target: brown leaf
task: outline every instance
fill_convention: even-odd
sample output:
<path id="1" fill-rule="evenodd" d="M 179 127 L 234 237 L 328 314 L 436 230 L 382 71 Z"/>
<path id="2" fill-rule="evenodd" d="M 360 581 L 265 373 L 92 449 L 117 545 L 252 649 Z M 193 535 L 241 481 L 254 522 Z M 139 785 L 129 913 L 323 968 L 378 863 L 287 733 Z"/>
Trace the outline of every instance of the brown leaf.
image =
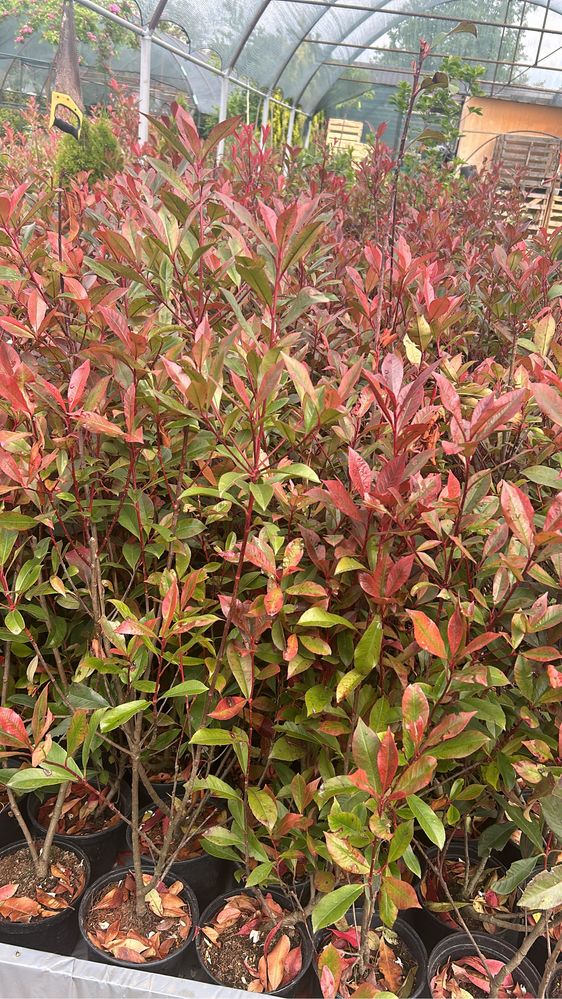
<path id="1" fill-rule="evenodd" d="M 114 956 L 121 960 L 139 964 L 145 963 L 145 958 L 139 953 L 122 945 L 117 947 L 112 950 Z"/>
<path id="2" fill-rule="evenodd" d="M 219 934 L 216 929 L 211 926 L 202 926 L 202 932 L 212 943 L 218 947 L 221 946 L 219 938 Z"/>
<path id="3" fill-rule="evenodd" d="M 247 987 L 246 991 L 256 993 L 263 993 L 264 987 L 260 980 L 256 979 L 251 981 Z"/>
<path id="4" fill-rule="evenodd" d="M 289 951 L 284 963 L 284 973 L 282 983 L 283 986 L 293 980 L 300 973 L 302 966 L 302 951 L 300 945 Z"/>
<path id="5" fill-rule="evenodd" d="M 393 950 L 381 936 L 379 947 L 378 956 L 378 965 L 389 991 L 396 993 L 398 992 L 402 983 L 402 969 L 400 965 L 397 961 Z"/>
<path id="6" fill-rule="evenodd" d="M 290 938 L 283 933 L 267 957 L 267 973 L 270 988 L 273 992 L 278 988 L 283 980 L 284 974 L 284 963 L 291 948 Z"/>
<path id="7" fill-rule="evenodd" d="M 15 895 L 19 886 L 18 884 L 10 883 L 9 884 L 3 885 L 0 889 L 0 903 L 10 898 Z"/>
<path id="8" fill-rule="evenodd" d="M 63 910 L 70 907 L 69 905 L 65 900 L 56 898 L 39 888 L 37 888 L 35 893 L 37 901 L 48 909 L 55 910 L 53 911 Z"/>

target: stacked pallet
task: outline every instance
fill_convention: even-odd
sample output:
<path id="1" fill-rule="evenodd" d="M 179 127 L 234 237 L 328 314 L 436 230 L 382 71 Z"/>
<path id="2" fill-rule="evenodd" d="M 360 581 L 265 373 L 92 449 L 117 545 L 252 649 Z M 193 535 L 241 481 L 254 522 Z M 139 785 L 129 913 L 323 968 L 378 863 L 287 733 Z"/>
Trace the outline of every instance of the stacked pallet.
<path id="1" fill-rule="evenodd" d="M 361 141 L 363 130 L 363 122 L 351 120 L 330 118 L 328 122 L 327 133 L 327 143 L 337 150 L 351 150 L 351 154 L 354 160 L 360 160 L 365 156 L 368 150 L 368 146 Z"/>
<path id="2" fill-rule="evenodd" d="M 550 233 L 562 223 L 562 197 L 560 168 L 562 148 L 561 139 L 544 135 L 531 135 L 523 133 L 509 133 L 498 136 L 495 143 L 493 159 L 498 168 L 501 182 L 507 186 L 517 183 L 526 191 L 526 207 L 534 231 L 544 225 Z"/>

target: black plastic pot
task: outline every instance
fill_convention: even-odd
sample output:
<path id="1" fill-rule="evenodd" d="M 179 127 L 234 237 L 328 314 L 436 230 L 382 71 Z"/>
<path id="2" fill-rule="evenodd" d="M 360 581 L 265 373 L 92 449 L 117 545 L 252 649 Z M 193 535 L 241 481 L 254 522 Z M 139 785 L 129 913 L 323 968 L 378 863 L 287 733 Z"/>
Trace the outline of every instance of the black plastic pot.
<path id="1" fill-rule="evenodd" d="M 555 966 L 547 982 L 545 993 L 546 999 L 558 999 L 562 990 L 557 986 L 556 992 L 552 992 L 555 982 L 562 983 L 562 963 L 555 964 Z"/>
<path id="2" fill-rule="evenodd" d="M 12 812 L 9 803 L 0 810 L 0 849 L 13 843 L 21 837 L 22 832 Z"/>
<path id="3" fill-rule="evenodd" d="M 457 931 L 445 923 L 425 906 L 425 901 L 421 893 L 421 882 L 417 883 L 416 890 L 422 909 L 408 909 L 404 914 L 405 920 L 416 930 L 429 951 L 440 941 L 452 935 L 463 932 L 461 926 Z M 464 842 L 456 843 L 453 839 L 447 850 L 447 858 L 454 860 L 464 860 L 465 856 Z M 493 938 L 501 939 L 515 945 L 521 935 L 510 930 L 505 931 L 498 929 L 497 934 L 493 934 Z M 468 843 L 468 853 L 471 864 L 480 861 L 476 844 Z M 504 874 L 506 867 L 494 853 L 489 861 Z M 440 852 L 436 846 L 426 850 L 428 858 L 434 863 Z M 422 879 L 425 873 L 425 866 L 422 860 Z"/>
<path id="4" fill-rule="evenodd" d="M 196 934 L 199 920 L 199 909 L 195 895 L 186 882 L 180 896 L 188 902 L 192 923 L 188 937 L 179 947 L 164 959 L 150 961 L 140 964 L 121 960 L 93 945 L 89 939 L 85 927 L 85 921 L 92 905 L 105 887 L 116 883 L 125 878 L 130 871 L 129 867 L 120 867 L 112 870 L 95 881 L 85 894 L 80 905 L 78 919 L 80 933 L 87 946 L 88 958 L 93 961 L 130 969 L 174 976 L 177 975 Z M 177 880 L 184 880 L 170 873 L 163 878 L 165 884 L 170 885 Z"/>
<path id="5" fill-rule="evenodd" d="M 406 946 L 417 966 L 414 990 L 411 994 L 411 999 L 422 999 L 427 996 L 427 984 L 426 973 L 428 957 L 424 943 L 416 931 L 403 918 L 397 918 L 391 930 L 396 933 Z M 315 956 L 317 957 L 321 948 L 329 938 L 330 929 L 318 932 L 314 939 Z M 352 920 L 357 926 L 361 926 L 363 911 L 362 907 L 355 905 L 346 915 L 348 922 Z M 379 916 L 374 914 L 371 921 L 371 928 L 376 929 L 384 925 Z M 317 990 L 317 994 L 321 995 L 319 978 L 316 969 L 316 959 L 314 965 Z"/>
<path id="6" fill-rule="evenodd" d="M 126 823 L 121 820 L 116 825 L 107 829 L 81 835 L 71 835 L 59 834 L 57 839 L 69 846 L 75 845 L 81 848 L 89 859 L 91 867 L 91 880 L 94 881 L 110 870 L 114 865 L 117 854 L 125 845 Z M 35 794 L 28 794 L 27 799 L 27 813 L 29 821 L 35 835 L 45 836 L 45 828 L 38 823 L 37 816 L 38 810 L 42 802 Z M 127 784 L 122 783 L 116 804 L 122 814 L 130 815 L 131 794 Z"/>
<path id="7" fill-rule="evenodd" d="M 432 980 L 449 958 L 456 960 L 465 957 L 477 955 L 477 951 L 469 936 L 464 933 L 454 933 L 438 943 L 429 955 L 427 975 L 429 986 L 429 995 L 432 996 L 431 987 Z M 474 933 L 473 937 L 485 958 L 493 960 L 509 961 L 516 951 L 514 947 L 502 939 L 498 939 L 485 933 Z M 540 983 L 540 977 L 532 963 L 525 957 L 513 974 L 514 980 L 524 986 L 530 999 L 537 996 Z"/>
<path id="8" fill-rule="evenodd" d="M 313 956 L 313 944 L 305 923 L 295 926 L 301 939 L 302 955 L 302 965 L 301 970 L 294 980 L 279 990 L 272 992 L 268 992 L 268 995 L 287 997 L 302 996 L 303 992 L 301 986 L 309 970 Z M 256 893 L 252 888 L 240 888 L 223 894 L 215 899 L 204 911 L 201 915 L 200 922 L 201 927 L 210 923 L 214 916 L 224 905 L 227 900 L 234 895 L 247 894 L 255 897 Z M 222 987 L 230 984 L 217 979 L 208 968 L 201 955 L 201 947 L 204 936 L 201 932 L 196 939 L 196 950 L 199 963 L 205 982 Z M 272 889 L 268 889 L 272 896 L 284 910 L 291 911 L 288 901 L 284 896 Z"/>
<path id="9" fill-rule="evenodd" d="M 71 907 L 48 917 L 29 923 L 16 923 L 0 918 L 0 942 L 17 946 L 63 955 L 70 955 L 75 947 L 79 937 L 78 920 L 78 908 L 90 881 L 91 874 L 89 858 L 77 845 L 64 842 L 56 836 L 54 842 L 75 854 L 82 861 L 85 872 L 84 888 Z M 15 852 L 22 848 L 28 849 L 25 840 L 20 840 L 0 850 L 0 858 Z"/>
<path id="10" fill-rule="evenodd" d="M 168 801 L 174 793 L 174 782 L 150 781 L 155 791 L 163 801 Z M 151 806 L 155 807 L 155 803 L 143 783 L 139 781 L 139 803 L 141 807 Z M 183 793 L 183 782 L 176 783 L 176 795 Z"/>

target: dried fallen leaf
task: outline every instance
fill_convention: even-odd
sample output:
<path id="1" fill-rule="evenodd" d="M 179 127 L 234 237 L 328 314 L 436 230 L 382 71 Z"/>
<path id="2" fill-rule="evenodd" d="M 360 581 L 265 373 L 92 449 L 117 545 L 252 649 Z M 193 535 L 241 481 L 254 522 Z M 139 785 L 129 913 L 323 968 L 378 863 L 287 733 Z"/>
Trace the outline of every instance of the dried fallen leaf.
<path id="1" fill-rule="evenodd" d="M 145 901 L 151 911 L 158 916 L 163 916 L 164 912 L 164 908 L 162 898 L 156 889 L 152 889 L 145 897 Z"/>
<path id="2" fill-rule="evenodd" d="M 381 937 L 379 945 L 378 958 L 378 964 L 380 971 L 384 978 L 387 987 L 390 992 L 397 993 L 401 987 L 403 975 L 401 966 L 398 962 L 392 948 L 387 944 L 385 940 Z"/>
<path id="3" fill-rule="evenodd" d="M 284 962 L 291 948 L 290 939 L 287 934 L 282 934 L 277 942 L 267 956 L 267 974 L 269 981 L 269 988 L 274 991 L 280 986 L 284 976 Z"/>

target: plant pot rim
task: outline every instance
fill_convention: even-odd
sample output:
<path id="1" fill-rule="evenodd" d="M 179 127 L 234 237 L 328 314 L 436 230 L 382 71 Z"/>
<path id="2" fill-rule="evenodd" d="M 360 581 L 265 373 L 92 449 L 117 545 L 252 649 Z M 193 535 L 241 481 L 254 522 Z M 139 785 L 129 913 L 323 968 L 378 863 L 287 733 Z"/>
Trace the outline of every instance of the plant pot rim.
<path id="1" fill-rule="evenodd" d="M 55 835 L 53 844 L 69 850 L 79 857 L 84 867 L 85 878 L 83 887 L 67 908 L 47 916 L 26 923 L 20 922 L 15 922 L 0 916 L 0 924 L 4 927 L 16 927 L 24 933 L 45 925 L 51 926 L 65 919 L 70 911 L 77 911 L 85 895 L 89 889 L 89 885 L 91 874 L 91 865 L 89 859 L 80 846 L 62 841 L 60 837 Z M 28 849 L 28 845 L 24 838 L 9 844 L 0 849 L 0 858 L 23 848 Z"/>
<path id="2" fill-rule="evenodd" d="M 84 924 L 94 895 L 107 884 L 115 883 L 122 879 L 128 874 L 134 875 L 134 870 L 129 866 L 123 866 L 112 869 L 92 883 L 84 894 L 79 907 L 78 920 L 80 934 L 88 947 L 106 963 L 129 969 L 148 971 L 163 969 L 170 965 L 170 960 L 183 954 L 191 944 L 198 931 L 199 923 L 199 911 L 196 896 L 185 880 L 180 876 L 169 873 L 161 879 L 165 884 L 180 880 L 184 885 L 182 893 L 187 899 L 192 923 L 188 936 L 180 945 L 163 958 L 146 962 L 142 964 L 127 961 L 117 958 L 100 948 L 90 940 L 86 932 Z"/>
<path id="3" fill-rule="evenodd" d="M 555 977 L 562 974 L 562 958 L 561 956 L 553 969 L 547 980 L 545 990 L 545 995 L 546 999 L 550 999 L 551 995 L 550 991 L 550 987 Z"/>
<path id="4" fill-rule="evenodd" d="M 431 977 L 442 967 L 446 960 L 456 952 L 456 958 L 475 956 L 476 952 L 474 945 L 470 936 L 463 932 L 459 934 L 451 934 L 438 942 L 429 954 L 427 970 L 428 986 L 429 990 L 428 994 L 431 999 Z M 485 957 L 491 959 L 508 961 L 516 952 L 517 948 L 512 944 L 504 939 L 497 939 L 493 936 L 484 932 L 475 932 L 472 936 Z M 518 972 L 526 988 L 529 983 L 532 990 L 529 995 L 529 999 L 536 994 L 541 976 L 527 955 L 522 961 L 514 973 L 517 979 Z"/>
<path id="5" fill-rule="evenodd" d="M 104 837 L 122 829 L 126 825 L 125 820 L 120 818 L 118 822 L 111 826 L 95 831 L 84 833 L 65 833 L 63 832 L 55 834 L 60 838 L 69 843 L 77 842 L 86 846 L 99 841 L 100 837 Z M 41 803 L 39 797 L 32 791 L 28 797 L 27 808 L 27 814 L 31 824 L 35 830 L 46 832 L 46 828 L 42 826 L 37 817 L 38 809 Z M 118 803 L 124 795 L 126 803 L 128 798 L 127 791 L 127 786 L 121 781 L 117 801 Z"/>
<path id="6" fill-rule="evenodd" d="M 268 994 L 275 995 L 294 989 L 307 973 L 313 960 L 314 946 L 312 938 L 307 929 L 306 921 L 302 920 L 294 925 L 303 943 L 309 952 L 307 956 L 304 952 L 301 970 L 295 977 L 276 991 Z M 257 893 L 254 887 L 240 887 L 218 895 L 203 911 L 200 917 L 200 928 L 210 922 L 210 917 L 216 912 L 222 903 L 234 896 L 241 894 L 247 894 L 257 897 Z M 236 988 L 215 977 L 201 955 L 201 945 L 204 934 L 199 932 L 195 941 L 197 955 L 202 968 L 212 982 L 212 983 L 220 987 Z M 273 887 L 266 887 L 266 891 L 283 907 L 288 911 L 292 911 L 291 903 L 282 892 Z"/>

